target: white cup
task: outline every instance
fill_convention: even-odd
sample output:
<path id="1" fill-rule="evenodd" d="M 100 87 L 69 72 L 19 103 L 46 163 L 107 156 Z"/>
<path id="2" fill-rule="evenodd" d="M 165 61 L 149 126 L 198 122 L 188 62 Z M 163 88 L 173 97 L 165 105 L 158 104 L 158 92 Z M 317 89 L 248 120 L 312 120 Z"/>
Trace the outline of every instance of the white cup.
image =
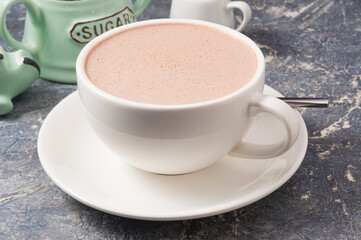
<path id="1" fill-rule="evenodd" d="M 87 114 L 87 118 L 95 132 L 110 149 L 131 165 L 146 171 L 163 174 L 181 174 L 196 171 L 209 166 L 228 154 L 235 156 L 264 159 L 278 156 L 291 148 L 298 136 L 299 130 L 299 120 L 294 110 L 282 101 L 274 97 L 263 94 L 265 75 L 265 63 L 263 54 L 256 44 L 250 39 L 244 35 L 227 27 L 205 21 L 178 19 L 159 19 L 139 22 L 123 26 L 112 30 L 99 36 L 86 45 L 79 55 L 76 65 L 78 86 L 79 93 Z M 229 34 L 249 45 L 254 51 L 257 61 L 257 67 L 255 75 L 245 86 L 228 95 L 212 100 L 196 103 L 180 105 L 160 105 L 135 102 L 119 98 L 101 90 L 90 81 L 85 70 L 85 64 L 88 54 L 101 42 L 125 31 L 142 26 L 174 23 L 202 25 L 218 30 L 220 34 Z M 253 115 L 264 112 L 270 113 L 279 119 L 285 127 L 287 133 L 284 140 L 268 145 L 262 145 L 255 143 L 245 143 L 239 144 L 254 120 Z M 140 66 L 139 71 L 143 71 Z"/>
<path id="2" fill-rule="evenodd" d="M 243 16 L 241 24 L 234 30 L 241 31 L 245 28 L 251 17 L 251 9 L 248 4 L 242 1 L 218 0 L 173 0 L 171 6 L 170 14 L 170 18 L 174 18 L 193 19 L 207 21 L 217 23 L 234 29 L 235 27 L 233 9 L 238 9 L 242 12 Z"/>

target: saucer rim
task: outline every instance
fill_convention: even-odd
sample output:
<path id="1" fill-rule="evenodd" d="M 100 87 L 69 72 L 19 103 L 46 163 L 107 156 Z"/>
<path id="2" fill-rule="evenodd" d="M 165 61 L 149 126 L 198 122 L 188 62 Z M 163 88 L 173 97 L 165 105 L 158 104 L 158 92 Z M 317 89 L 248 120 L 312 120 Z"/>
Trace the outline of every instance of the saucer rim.
<path id="1" fill-rule="evenodd" d="M 42 149 L 44 149 L 42 140 L 47 128 L 48 124 L 51 120 L 53 114 L 57 111 L 61 111 L 62 106 L 66 104 L 66 101 L 70 101 L 74 98 L 79 96 L 78 91 L 75 91 L 66 97 L 53 108 L 43 122 L 38 135 L 38 153 L 40 162 L 44 170 L 51 180 L 64 192 L 76 200 L 90 207 L 106 213 L 123 217 L 142 220 L 165 221 L 185 220 L 194 219 L 212 216 L 224 213 L 247 206 L 269 195 L 286 183 L 295 173 L 298 169 L 303 161 L 307 150 L 308 138 L 307 127 L 300 113 L 296 110 L 300 123 L 300 134 L 298 138 L 300 142 L 298 144 L 301 146 L 294 146 L 290 149 L 297 147 L 299 150 L 293 160 L 287 160 L 291 165 L 289 169 L 274 180 L 270 185 L 266 187 L 266 191 L 261 192 L 257 191 L 246 196 L 242 196 L 242 200 L 240 203 L 240 198 L 237 198 L 232 201 L 228 201 L 225 203 L 220 203 L 210 207 L 202 208 L 195 210 L 181 211 L 176 211 L 161 213 L 148 212 L 123 209 L 120 210 L 110 206 L 102 206 L 93 202 L 85 196 L 81 196 L 71 189 L 71 186 L 65 186 L 60 180 L 56 178 L 56 174 L 52 172 L 50 167 L 48 167 L 49 161 L 47 161 Z M 276 96 L 282 96 L 279 92 L 265 84 L 265 91 L 271 91 L 268 94 Z M 301 133 L 305 136 L 301 139 Z"/>

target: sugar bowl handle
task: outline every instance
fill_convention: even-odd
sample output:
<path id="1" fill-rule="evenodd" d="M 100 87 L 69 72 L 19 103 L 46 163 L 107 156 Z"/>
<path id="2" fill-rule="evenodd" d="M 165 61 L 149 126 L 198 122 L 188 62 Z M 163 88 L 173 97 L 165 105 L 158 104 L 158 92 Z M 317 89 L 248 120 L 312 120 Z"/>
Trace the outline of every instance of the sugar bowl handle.
<path id="1" fill-rule="evenodd" d="M 133 5 L 134 9 L 134 13 L 137 19 L 138 19 L 138 18 L 145 10 L 151 1 L 152 0 L 136 0 Z"/>
<path id="2" fill-rule="evenodd" d="M 33 2 L 29 0 L 4 0 L 0 2 L 0 35 L 9 45 L 15 49 L 23 49 L 31 53 L 36 55 L 37 47 L 39 47 L 31 43 L 24 43 L 16 40 L 12 37 L 7 28 L 6 23 L 6 17 L 10 7 L 16 3 L 22 3 L 26 6 L 27 12 L 29 19 L 35 26 L 40 24 L 42 20 L 42 14 L 40 8 Z M 36 35 L 39 37 L 42 35 L 38 34 Z"/>

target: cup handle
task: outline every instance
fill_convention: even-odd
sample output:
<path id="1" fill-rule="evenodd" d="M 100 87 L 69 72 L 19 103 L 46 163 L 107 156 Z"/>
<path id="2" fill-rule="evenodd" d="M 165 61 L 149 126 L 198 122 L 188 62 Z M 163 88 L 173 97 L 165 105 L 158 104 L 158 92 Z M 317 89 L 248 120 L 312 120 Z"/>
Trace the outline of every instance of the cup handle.
<path id="1" fill-rule="evenodd" d="M 243 15 L 243 19 L 239 27 L 234 30 L 238 31 L 243 31 L 244 27 L 245 28 L 249 21 L 251 17 L 251 13 L 252 13 L 250 6 L 245 2 L 241 1 L 230 1 L 226 6 L 226 8 L 230 10 L 235 8 L 239 9 L 242 13 Z"/>
<path id="2" fill-rule="evenodd" d="M 249 106 L 249 112 L 250 116 L 253 116 L 263 112 L 270 113 L 283 123 L 285 127 L 287 132 L 287 136 L 283 141 L 268 145 L 257 144 L 242 142 L 235 147 L 229 155 L 236 157 L 259 159 L 272 158 L 280 155 L 284 153 L 290 149 L 294 144 L 298 137 L 299 133 L 299 119 L 294 109 L 293 109 L 284 102 L 283 101 L 271 96 L 260 94 L 252 100 Z"/>
<path id="3" fill-rule="evenodd" d="M 3 39 L 12 47 L 15 49 L 23 49 L 33 54 L 36 52 L 37 47 L 34 45 L 30 44 L 26 44 L 22 42 L 16 40 L 12 37 L 7 28 L 6 23 L 6 19 L 7 13 L 11 6 L 15 4 L 16 3 L 23 3 L 26 7 L 27 11 L 29 15 L 29 18 L 33 25 L 36 26 L 40 25 L 40 24 L 42 20 L 42 16 L 40 8 L 38 7 L 32 2 L 28 0 L 2 0 L 4 1 L 0 1 L 0 34 Z M 38 35 L 34 37 L 40 37 L 40 34 L 36 34 Z"/>
<path id="4" fill-rule="evenodd" d="M 138 18 L 145 10 L 151 1 L 152 0 L 136 0 L 133 5 L 136 18 L 138 19 Z"/>

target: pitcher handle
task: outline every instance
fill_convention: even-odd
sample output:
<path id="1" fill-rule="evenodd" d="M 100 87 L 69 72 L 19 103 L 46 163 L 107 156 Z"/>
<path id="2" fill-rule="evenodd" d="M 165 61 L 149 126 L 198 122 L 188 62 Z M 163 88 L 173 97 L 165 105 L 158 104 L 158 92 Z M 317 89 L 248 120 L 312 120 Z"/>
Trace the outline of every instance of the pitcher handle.
<path id="1" fill-rule="evenodd" d="M 245 28 L 251 18 L 251 14 L 252 12 L 250 7 L 246 2 L 240 1 L 232 1 L 227 4 L 227 9 L 234 9 L 234 8 L 238 9 L 242 12 L 243 16 L 243 19 L 239 27 L 238 26 L 235 30 L 240 32 L 241 31 Z"/>

